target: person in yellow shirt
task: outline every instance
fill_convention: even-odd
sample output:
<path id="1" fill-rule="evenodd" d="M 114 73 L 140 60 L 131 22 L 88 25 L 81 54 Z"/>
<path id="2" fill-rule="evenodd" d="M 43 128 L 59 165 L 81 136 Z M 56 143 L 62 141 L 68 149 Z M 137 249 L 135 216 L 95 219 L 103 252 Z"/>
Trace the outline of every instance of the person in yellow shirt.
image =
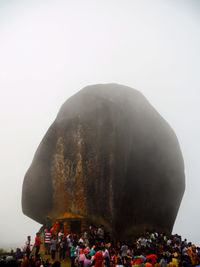
<path id="1" fill-rule="evenodd" d="M 179 265 L 179 263 L 178 256 L 179 256 L 177 252 L 176 252 L 173 254 L 172 261 L 175 266 L 176 267 L 180 266 Z"/>
<path id="2" fill-rule="evenodd" d="M 179 266 L 178 259 L 176 258 L 172 258 L 172 263 L 173 263 L 175 267 L 178 267 Z"/>
<path id="3" fill-rule="evenodd" d="M 199 257 L 196 250 L 196 246 L 194 245 L 192 245 L 191 248 L 191 252 L 190 256 L 192 264 L 192 265 L 196 265 L 195 266 L 199 263 Z"/>

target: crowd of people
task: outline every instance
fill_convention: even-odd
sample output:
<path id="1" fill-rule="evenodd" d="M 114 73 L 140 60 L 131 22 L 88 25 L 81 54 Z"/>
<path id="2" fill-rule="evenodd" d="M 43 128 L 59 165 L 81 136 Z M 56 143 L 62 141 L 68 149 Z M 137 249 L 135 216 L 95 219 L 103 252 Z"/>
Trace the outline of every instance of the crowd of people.
<path id="1" fill-rule="evenodd" d="M 27 239 L 24 251 L 24 255 L 18 251 L 16 255 L 13 255 L 16 264 L 11 266 L 30 267 L 52 267 L 59 267 L 62 263 L 62 266 L 81 267 L 88 267 L 92 266 L 97 267 L 157 267 L 199 266 L 200 262 L 200 248 L 189 242 L 185 238 L 183 241 L 180 235 L 166 235 L 165 233 L 147 232 L 135 239 L 132 243 L 125 241 L 113 241 L 102 225 L 98 227 L 90 225 L 86 231 L 79 235 L 74 233 L 65 233 L 62 224 L 57 222 L 50 227 L 42 227 L 40 233 L 36 234 L 34 246 L 32 250 L 30 235 Z M 14 262 L 1 259 L 0 266 L 5 266 Z M 43 256 L 41 253 L 41 245 L 44 245 L 44 249 Z"/>

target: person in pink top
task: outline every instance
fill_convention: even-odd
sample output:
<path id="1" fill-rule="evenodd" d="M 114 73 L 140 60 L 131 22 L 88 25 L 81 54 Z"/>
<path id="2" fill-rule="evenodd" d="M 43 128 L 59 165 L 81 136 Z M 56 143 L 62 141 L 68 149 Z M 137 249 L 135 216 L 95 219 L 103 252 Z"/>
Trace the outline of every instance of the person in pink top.
<path id="1" fill-rule="evenodd" d="M 84 261 L 86 258 L 84 253 L 80 253 L 78 260 L 79 264 L 80 267 L 83 267 L 84 263 Z"/>
<path id="2" fill-rule="evenodd" d="M 84 245 L 81 244 L 80 247 L 81 247 L 79 253 L 82 254 L 87 254 L 88 252 Z"/>
<path id="3" fill-rule="evenodd" d="M 84 267 L 90 267 L 92 265 L 91 256 L 87 256 L 85 260 L 84 261 Z"/>

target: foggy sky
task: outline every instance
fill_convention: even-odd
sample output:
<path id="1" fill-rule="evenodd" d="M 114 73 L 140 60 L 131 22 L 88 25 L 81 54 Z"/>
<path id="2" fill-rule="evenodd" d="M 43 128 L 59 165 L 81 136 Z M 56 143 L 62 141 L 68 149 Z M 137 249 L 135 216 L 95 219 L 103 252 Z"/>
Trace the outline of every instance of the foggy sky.
<path id="1" fill-rule="evenodd" d="M 40 225 L 22 214 L 21 207 L 21 195 L 23 179 L 38 146 L 48 128 L 54 120 L 60 107 L 65 100 L 85 86 L 91 84 L 115 82 L 129 86 L 141 91 L 150 102 L 168 122 L 174 130 L 179 140 L 185 163 L 186 185 L 186 190 L 173 231 L 199 245 L 200 235 L 199 227 L 200 223 L 199 207 L 200 197 L 199 191 L 200 185 L 199 175 L 200 171 L 200 145 L 199 141 L 200 131 L 200 84 L 199 80 L 200 60 L 199 48 L 200 44 L 200 2 L 191 0 L 144 1 L 140 0 L 83 0 L 64 1 L 59 0 L 21 1 L 13 1 L 1 0 L 0 5 L 0 121 L 1 125 L 0 138 L 0 209 L 1 213 L 0 228 L 0 246 L 15 244 L 23 245 L 28 234 L 34 237 Z"/>

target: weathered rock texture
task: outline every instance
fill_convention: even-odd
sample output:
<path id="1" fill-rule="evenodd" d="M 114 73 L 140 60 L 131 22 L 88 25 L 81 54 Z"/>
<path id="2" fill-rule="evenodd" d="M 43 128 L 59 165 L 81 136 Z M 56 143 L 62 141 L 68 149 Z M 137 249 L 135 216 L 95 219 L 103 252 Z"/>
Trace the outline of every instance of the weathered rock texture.
<path id="1" fill-rule="evenodd" d="M 184 163 L 177 139 L 173 131 L 168 124 L 149 103 L 142 94 L 132 88 L 115 84 L 106 84 L 89 86 L 67 100 L 61 108 L 55 121 L 49 129 L 38 148 L 31 165 L 25 176 L 22 197 L 22 206 L 24 214 L 43 224 L 47 216 L 54 218 L 62 217 L 77 218 L 87 218 L 95 224 L 102 224 L 117 237 L 124 239 L 148 229 L 170 233 L 174 223 L 185 188 Z"/>

